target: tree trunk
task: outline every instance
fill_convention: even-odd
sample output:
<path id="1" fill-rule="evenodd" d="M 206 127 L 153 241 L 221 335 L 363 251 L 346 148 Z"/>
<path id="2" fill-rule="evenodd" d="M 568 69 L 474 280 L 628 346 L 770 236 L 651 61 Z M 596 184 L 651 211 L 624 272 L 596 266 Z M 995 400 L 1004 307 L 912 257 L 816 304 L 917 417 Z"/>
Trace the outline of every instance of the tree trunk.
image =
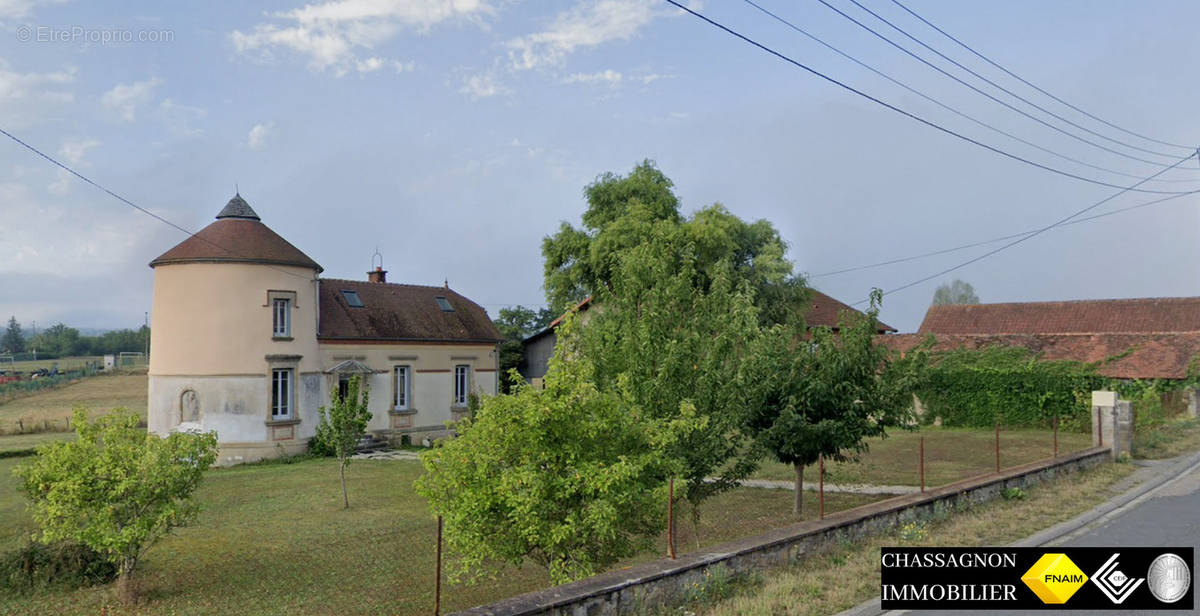
<path id="1" fill-rule="evenodd" d="M 801 463 L 794 464 L 795 476 L 793 514 L 799 517 L 802 513 L 803 487 L 803 471 L 804 467 Z"/>
<path id="2" fill-rule="evenodd" d="M 117 582 L 117 592 L 120 601 L 128 605 L 136 603 L 138 596 L 136 584 L 132 578 L 134 565 L 127 559 L 120 562 Z"/>
<path id="3" fill-rule="evenodd" d="M 342 458 L 340 465 L 340 469 L 341 481 L 343 493 L 344 505 L 344 510 L 349 508 L 347 491 L 346 491 L 345 468 L 346 463 L 345 458 Z"/>

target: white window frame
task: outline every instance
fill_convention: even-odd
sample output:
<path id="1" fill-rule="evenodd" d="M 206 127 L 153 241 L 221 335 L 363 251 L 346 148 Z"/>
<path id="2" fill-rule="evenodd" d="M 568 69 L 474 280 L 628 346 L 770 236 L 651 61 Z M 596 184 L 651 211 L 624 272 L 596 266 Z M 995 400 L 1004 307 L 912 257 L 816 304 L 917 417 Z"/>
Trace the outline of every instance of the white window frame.
<path id="1" fill-rule="evenodd" d="M 457 407 L 466 407 L 468 403 L 468 399 L 470 390 L 471 372 L 471 366 L 468 364 L 459 364 L 454 367 L 454 392 L 453 405 Z"/>
<path id="2" fill-rule="evenodd" d="M 270 407 L 270 417 L 272 421 L 292 420 L 295 416 L 295 368 L 272 368 Z M 281 380 L 281 376 L 286 377 Z"/>
<path id="3" fill-rule="evenodd" d="M 408 410 L 412 407 L 411 394 L 412 389 L 411 384 L 412 371 L 410 366 L 406 365 L 395 365 L 393 372 L 393 410 Z M 403 383 L 401 383 L 401 374 L 403 374 Z"/>
<path id="4" fill-rule="evenodd" d="M 273 329 L 273 337 L 291 337 L 291 331 L 290 327 L 291 323 L 290 315 L 292 302 L 290 298 L 277 297 L 272 299 Z"/>

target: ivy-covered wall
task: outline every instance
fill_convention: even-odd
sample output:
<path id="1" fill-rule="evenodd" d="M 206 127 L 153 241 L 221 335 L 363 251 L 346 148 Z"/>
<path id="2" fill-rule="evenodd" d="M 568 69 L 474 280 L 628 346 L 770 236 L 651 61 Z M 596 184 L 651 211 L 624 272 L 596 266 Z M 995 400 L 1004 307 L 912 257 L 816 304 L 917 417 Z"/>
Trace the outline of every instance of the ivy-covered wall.
<path id="1" fill-rule="evenodd" d="M 1105 389 L 1117 391 L 1123 399 L 1134 401 L 1147 421 L 1165 414 L 1161 402 L 1163 394 L 1185 388 L 1196 387 L 1200 380 L 1193 376 L 1183 380 L 1119 380 L 1102 376 L 1096 371 L 1099 365 L 1070 361 L 1046 361 L 1024 348 L 995 347 L 981 350 L 956 350 L 936 355 L 916 394 L 926 410 L 922 420 L 928 423 L 939 417 L 944 426 L 990 428 L 996 420 L 1008 427 L 1049 427 L 1057 415 L 1062 430 L 1089 431 L 1091 391 Z"/>

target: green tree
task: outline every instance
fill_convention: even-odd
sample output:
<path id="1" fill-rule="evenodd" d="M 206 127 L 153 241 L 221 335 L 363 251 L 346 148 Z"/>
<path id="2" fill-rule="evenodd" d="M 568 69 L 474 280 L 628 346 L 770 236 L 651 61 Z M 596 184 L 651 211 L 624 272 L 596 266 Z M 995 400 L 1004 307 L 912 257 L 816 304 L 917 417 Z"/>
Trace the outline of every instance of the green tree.
<path id="1" fill-rule="evenodd" d="M 952 282 L 939 285 L 935 291 L 931 305 L 972 304 L 976 304 L 980 303 L 979 299 L 970 283 L 955 278 Z"/>
<path id="2" fill-rule="evenodd" d="M 80 335 L 78 330 L 67 326 L 62 323 L 58 323 L 44 330 L 33 339 L 32 346 L 47 357 L 62 357 L 74 355 L 81 347 Z"/>
<path id="3" fill-rule="evenodd" d="M 553 309 L 563 311 L 610 285 L 620 254 L 668 230 L 677 230 L 693 247 L 696 269 L 703 283 L 719 262 L 730 266 L 735 286 L 744 280 L 751 286 L 764 323 L 778 322 L 801 307 L 807 296 L 804 281 L 792 273 L 792 264 L 785 259 L 786 244 L 768 221 L 745 222 L 719 204 L 704 207 L 687 219 L 679 213 L 680 203 L 673 191 L 673 183 L 649 160 L 638 165 L 625 177 L 606 172 L 583 190 L 589 206 L 582 216 L 582 229 L 564 222 L 556 234 L 544 238 L 542 248 L 547 299 Z"/>
<path id="4" fill-rule="evenodd" d="M 345 396 L 340 396 L 335 393 L 328 411 L 324 405 L 318 409 L 319 420 L 314 438 L 317 442 L 316 447 L 331 453 L 339 459 L 339 469 L 345 509 L 349 508 L 345 474 L 345 468 L 358 443 L 365 433 L 367 425 L 372 415 L 368 408 L 369 392 L 362 385 L 361 375 L 355 375 L 350 379 Z"/>
<path id="5" fill-rule="evenodd" d="M 920 350 L 896 360 L 889 349 L 877 343 L 877 315 L 881 292 L 874 290 L 867 314 L 842 313 L 837 334 L 825 326 L 805 330 L 800 324 L 778 325 L 763 332 L 742 368 L 752 402 L 746 428 L 755 436 L 757 446 L 795 469 L 795 498 L 792 512 L 799 516 L 802 511 L 803 468 L 816 462 L 821 455 L 834 462 L 849 459 L 866 450 L 870 438 L 885 436 L 888 429 L 912 425 L 912 394 L 924 360 Z"/>
<path id="6" fill-rule="evenodd" d="M 216 460 L 217 442 L 215 433 L 174 433 L 165 439 L 148 433 L 138 426 L 140 417 L 121 408 L 90 421 L 84 408 L 76 408 L 72 421 L 79 439 L 70 442 L 60 441 L 41 446 L 36 457 L 16 469 L 20 488 L 32 502 L 33 518 L 40 528 L 40 540 L 47 543 L 62 540 L 75 541 L 101 553 L 118 567 L 118 584 L 124 598 L 131 600 L 136 596 L 130 579 L 144 551 L 172 529 L 193 520 L 199 508 L 190 499 L 204 472 Z"/>
<path id="7" fill-rule="evenodd" d="M 15 316 L 11 316 L 4 334 L 0 341 L 0 352 L 10 353 L 11 354 L 20 353 L 25 351 L 25 341 L 20 324 L 16 321 Z"/>
<path id="8" fill-rule="evenodd" d="M 520 367 L 524 359 L 524 339 L 548 326 L 556 316 L 555 312 L 545 308 L 538 310 L 521 306 L 502 308 L 494 322 L 503 339 L 499 345 L 500 393 L 509 393 L 516 382 L 511 371 Z"/>
<path id="9" fill-rule="evenodd" d="M 691 408 L 706 421 L 707 428 L 675 441 L 667 454 L 679 464 L 680 477 L 686 480 L 682 494 L 695 509 L 706 498 L 732 486 L 754 469 L 754 461 L 740 455 L 746 450 L 741 428 L 746 411 L 742 384 L 738 380 L 738 365 L 758 330 L 758 312 L 753 303 L 753 290 L 745 278 L 736 283 L 729 261 L 721 261 L 703 275 L 697 268 L 696 248 L 686 232 L 674 226 L 660 225 L 644 243 L 625 249 L 615 257 L 610 280 L 596 295 L 597 305 L 582 332 L 582 354 L 595 364 L 595 382 L 602 391 L 620 391 L 653 418 L 667 422 L 677 417 L 681 408 Z"/>
<path id="10" fill-rule="evenodd" d="M 594 385 L 591 362 L 581 356 L 575 346 L 575 316 L 559 328 L 559 352 L 551 361 L 543 390 L 518 384 L 511 395 L 484 398 L 475 417 L 457 422 L 458 436 L 421 455 L 425 472 L 416 482 L 416 491 L 429 502 L 434 514 L 444 518 L 446 541 L 451 551 L 460 556 L 456 577 L 498 562 L 520 565 L 527 559 L 547 568 L 556 584 L 584 577 L 647 549 L 652 538 L 665 527 L 666 480 L 675 470 L 672 462 L 664 453 L 678 440 L 704 427 L 689 407 L 683 407 L 670 422 L 655 419 L 622 393 L 601 391 Z"/>

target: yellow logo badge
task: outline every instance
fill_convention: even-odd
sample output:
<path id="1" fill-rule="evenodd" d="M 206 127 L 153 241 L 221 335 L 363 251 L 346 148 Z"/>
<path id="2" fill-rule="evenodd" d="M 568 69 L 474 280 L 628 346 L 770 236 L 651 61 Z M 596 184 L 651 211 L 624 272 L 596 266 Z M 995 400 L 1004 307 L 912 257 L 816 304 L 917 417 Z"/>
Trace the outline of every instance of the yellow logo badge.
<path id="1" fill-rule="evenodd" d="M 1045 604 L 1063 604 L 1088 581 L 1088 577 L 1064 554 L 1045 554 L 1020 578 Z"/>

